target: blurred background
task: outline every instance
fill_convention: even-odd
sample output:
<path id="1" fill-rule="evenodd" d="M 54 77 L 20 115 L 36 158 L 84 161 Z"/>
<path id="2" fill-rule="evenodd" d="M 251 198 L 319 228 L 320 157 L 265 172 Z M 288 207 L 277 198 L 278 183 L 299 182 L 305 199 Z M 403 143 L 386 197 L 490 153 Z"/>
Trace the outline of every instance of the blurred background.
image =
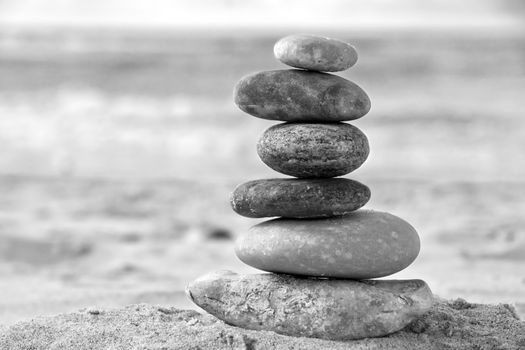
<path id="1" fill-rule="evenodd" d="M 238 78 L 255 71 L 286 68 L 273 58 L 273 45 L 280 37 L 297 32 L 335 37 L 352 43 L 361 55 L 356 66 L 340 74 L 361 86 L 372 99 L 372 111 L 353 123 L 368 135 L 372 153 L 364 165 L 349 176 L 370 186 L 373 196 L 367 207 L 392 212 L 413 224 L 421 235 L 422 251 L 413 265 L 391 278 L 420 278 L 426 280 L 437 295 L 446 298 L 461 297 L 473 302 L 512 303 L 525 316 L 525 6 L 522 0 L 427 0 L 352 0 L 250 0 L 89 0 L 0 0 L 0 324 L 87 307 L 115 307 L 142 302 L 194 308 L 183 294 L 185 284 L 208 271 L 225 268 L 243 272 L 256 272 L 238 261 L 233 252 L 233 238 L 258 221 L 240 218 L 229 207 L 229 194 L 237 184 L 254 178 L 279 177 L 259 160 L 254 147 L 261 132 L 275 123 L 246 116 L 232 103 L 232 89 Z"/>

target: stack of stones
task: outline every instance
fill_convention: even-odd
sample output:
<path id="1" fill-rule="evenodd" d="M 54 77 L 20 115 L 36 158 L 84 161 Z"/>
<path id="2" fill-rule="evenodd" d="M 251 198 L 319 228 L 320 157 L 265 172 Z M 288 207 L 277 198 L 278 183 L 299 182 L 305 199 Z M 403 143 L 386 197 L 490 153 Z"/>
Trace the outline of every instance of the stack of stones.
<path id="1" fill-rule="evenodd" d="M 363 164 L 369 153 L 368 139 L 357 127 L 343 122 L 363 117 L 370 110 L 370 101 L 365 92 L 355 84 L 338 76 L 326 73 L 346 70 L 357 62 L 357 54 L 353 46 L 338 40 L 306 35 L 292 35 L 278 41 L 274 49 L 275 57 L 287 65 L 300 69 L 265 71 L 244 77 L 237 85 L 234 93 L 235 101 L 241 110 L 256 117 L 285 122 L 271 127 L 264 132 L 257 145 L 257 151 L 263 162 L 276 171 L 296 178 L 262 179 L 243 183 L 234 190 L 231 201 L 233 209 L 239 214 L 250 218 L 279 217 L 256 225 L 238 239 L 235 250 L 238 257 L 246 264 L 271 273 L 248 275 L 240 275 L 230 271 L 220 271 L 201 277 L 188 286 L 187 293 L 197 305 L 229 324 L 250 329 L 274 331 L 281 334 L 339 340 L 379 337 L 402 329 L 432 306 L 433 296 L 424 280 L 372 280 L 399 272 L 412 263 L 419 253 L 420 245 L 418 234 L 410 224 L 389 213 L 360 209 L 370 198 L 370 188 L 356 181 L 337 177 L 350 173 Z"/>

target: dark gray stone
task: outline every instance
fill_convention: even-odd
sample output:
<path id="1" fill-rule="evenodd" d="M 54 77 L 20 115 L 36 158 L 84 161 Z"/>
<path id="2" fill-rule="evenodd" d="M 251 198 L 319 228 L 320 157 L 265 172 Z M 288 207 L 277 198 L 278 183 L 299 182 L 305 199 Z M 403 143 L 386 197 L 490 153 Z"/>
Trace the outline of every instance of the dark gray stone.
<path id="1" fill-rule="evenodd" d="M 234 90 L 234 100 L 241 110 L 256 117 L 273 120 L 296 122 L 332 122 L 352 120 L 362 117 L 370 110 L 370 100 L 364 91 L 357 85 L 339 76 L 311 71 L 297 70 L 277 70 L 260 72 L 246 76 L 237 83 Z"/>
<path id="2" fill-rule="evenodd" d="M 402 270 L 414 261 L 420 251 L 420 240 L 414 228 L 404 220 L 388 213 L 366 210 L 359 210 L 343 216 L 321 219 L 275 219 L 256 225 L 237 239 L 235 251 L 240 260 L 249 265 L 258 269 L 270 272 L 322 277 L 361 279 L 384 277 Z"/>
<path id="3" fill-rule="evenodd" d="M 276 58 L 285 64 L 293 67 L 317 71 L 330 72 L 344 71 L 352 66 L 356 63 L 358 58 L 357 51 L 349 44 L 339 40 L 317 36 L 301 34 L 287 36 L 281 39 L 274 45 L 274 54 Z"/>
<path id="4" fill-rule="evenodd" d="M 257 151 L 262 161 L 271 168 L 283 174 L 303 178 L 321 178 L 341 176 L 353 171 L 362 165 L 369 155 L 369 147 L 367 138 L 358 128 L 352 125 L 343 123 L 320 124 L 292 123 L 282 123 L 274 126 L 266 130 L 258 141 Z"/>
<path id="5" fill-rule="evenodd" d="M 310 218 L 335 216 L 349 213 L 365 205 L 370 198 L 370 191 L 368 187 L 357 181 L 341 178 L 333 179 L 265 179 L 250 181 L 239 185 L 231 195 L 231 204 L 234 211 L 243 216 L 255 218 L 278 216 L 292 218 Z"/>
<path id="6" fill-rule="evenodd" d="M 430 309 L 433 303 L 433 295 L 426 283 L 420 280 L 396 280 L 366 281 L 311 279 L 271 274 L 241 275 L 228 271 L 219 271 L 199 278 L 187 287 L 187 293 L 191 300 L 208 312 L 229 324 L 249 329 L 273 331 L 282 334 L 300 337 L 311 337 L 335 340 L 345 340 L 384 336 L 402 329 Z"/>

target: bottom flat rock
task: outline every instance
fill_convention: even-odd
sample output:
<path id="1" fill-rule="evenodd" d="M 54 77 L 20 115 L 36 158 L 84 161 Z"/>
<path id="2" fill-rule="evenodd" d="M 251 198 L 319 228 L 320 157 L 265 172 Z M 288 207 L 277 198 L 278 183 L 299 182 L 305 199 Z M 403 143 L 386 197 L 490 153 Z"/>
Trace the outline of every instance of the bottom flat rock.
<path id="1" fill-rule="evenodd" d="M 317 350 L 322 349 L 343 350 L 358 350 L 445 349 L 523 349 L 525 345 L 525 323 L 519 321 L 513 308 L 508 305 L 491 305 L 471 304 L 459 299 L 454 301 L 439 301 L 425 314 L 403 330 L 385 337 L 345 341 L 331 341 L 312 338 L 299 338 L 280 335 L 272 332 L 247 330 L 227 325 L 212 316 L 200 314 L 194 311 L 147 305 L 134 305 L 114 310 L 86 310 L 74 313 L 36 319 L 16 324 L 7 328 L 0 327 L 0 349 L 19 350 L 106 350 L 155 349 L 173 350 L 178 349 L 209 350 L 263 350 L 276 349 Z"/>
<path id="2" fill-rule="evenodd" d="M 344 340 L 379 337 L 398 331 L 429 310 L 433 302 L 433 296 L 427 284 L 420 280 L 375 280 L 361 281 L 337 279 L 318 279 L 286 275 L 268 274 L 254 274 L 242 275 L 229 271 L 219 271 L 203 276 L 189 285 L 187 289 L 188 296 L 199 306 L 206 311 L 229 324 L 249 329 L 273 331 L 284 335 L 312 337 L 333 340 Z"/>

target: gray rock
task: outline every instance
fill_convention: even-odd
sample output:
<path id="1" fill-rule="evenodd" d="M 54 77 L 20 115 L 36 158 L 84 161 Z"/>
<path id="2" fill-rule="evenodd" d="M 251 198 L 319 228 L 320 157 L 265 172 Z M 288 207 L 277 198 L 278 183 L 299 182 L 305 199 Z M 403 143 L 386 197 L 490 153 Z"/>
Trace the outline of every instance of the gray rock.
<path id="1" fill-rule="evenodd" d="M 239 108 L 245 112 L 259 118 L 295 122 L 332 122 L 352 120 L 362 117 L 370 110 L 370 100 L 364 91 L 357 85 L 339 76 L 311 71 L 297 70 L 277 70 L 260 72 L 246 76 L 237 83 L 234 90 L 234 99 Z"/>
<path id="2" fill-rule="evenodd" d="M 220 271 L 199 278 L 187 287 L 187 293 L 191 300 L 208 312 L 229 324 L 249 329 L 273 331 L 282 334 L 300 337 L 310 337 L 335 340 L 345 340 L 384 336 L 402 329 L 430 309 L 433 303 L 433 296 L 427 284 L 420 280 L 388 280 L 366 281 L 313 279 L 271 274 L 239 275 L 230 271 Z"/>
<path id="3" fill-rule="evenodd" d="M 231 205 L 234 211 L 243 216 L 255 218 L 278 216 L 292 218 L 310 218 L 335 216 L 349 213 L 365 205 L 370 198 L 370 191 L 368 187 L 357 181 L 341 178 L 333 179 L 265 179 L 250 181 L 239 185 L 231 195 Z"/>
<path id="4" fill-rule="evenodd" d="M 357 51 L 351 45 L 340 40 L 310 35 L 298 34 L 288 36 L 281 39 L 274 45 L 274 54 L 277 59 L 286 64 L 293 67 L 317 71 L 330 72 L 344 71 L 352 66 L 356 63 L 358 58 Z"/>
<path id="5" fill-rule="evenodd" d="M 362 165 L 369 155 L 369 147 L 367 138 L 358 128 L 352 125 L 343 123 L 322 124 L 284 123 L 271 127 L 264 132 L 257 144 L 257 151 L 262 161 L 271 168 L 283 174 L 304 178 L 314 177 L 318 178 L 342 176 L 353 171 Z"/>
<path id="6" fill-rule="evenodd" d="M 255 268 L 271 272 L 323 277 L 366 279 L 387 276 L 404 269 L 414 261 L 420 251 L 420 243 L 418 235 L 414 228 L 404 220 L 388 213 L 366 210 L 359 210 L 343 216 L 321 219 L 278 219 L 270 220 L 254 226 L 236 240 L 235 252 L 241 261 Z"/>

